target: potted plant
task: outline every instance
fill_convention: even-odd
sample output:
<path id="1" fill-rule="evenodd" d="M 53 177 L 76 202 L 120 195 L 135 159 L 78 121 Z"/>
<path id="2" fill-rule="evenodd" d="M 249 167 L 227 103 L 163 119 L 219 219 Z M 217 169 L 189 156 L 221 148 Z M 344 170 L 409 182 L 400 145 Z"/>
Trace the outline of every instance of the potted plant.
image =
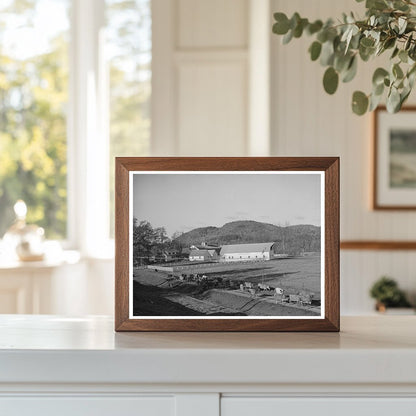
<path id="1" fill-rule="evenodd" d="M 376 310 L 380 312 L 386 312 L 387 308 L 410 308 L 411 306 L 407 299 L 405 294 L 398 286 L 397 282 L 393 279 L 386 276 L 383 276 L 378 280 L 374 283 L 370 290 L 370 296 L 376 300 Z"/>

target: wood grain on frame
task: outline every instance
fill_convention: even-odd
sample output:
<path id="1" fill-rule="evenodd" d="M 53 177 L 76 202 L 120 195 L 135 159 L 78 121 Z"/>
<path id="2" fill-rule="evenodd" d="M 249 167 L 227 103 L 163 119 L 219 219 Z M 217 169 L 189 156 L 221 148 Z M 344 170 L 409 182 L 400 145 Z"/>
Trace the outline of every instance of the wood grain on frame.
<path id="1" fill-rule="evenodd" d="M 373 171 L 372 184 L 373 188 L 372 195 L 372 206 L 373 210 L 394 210 L 405 211 L 416 210 L 416 205 L 411 206 L 393 205 L 380 205 L 378 201 L 378 183 L 377 179 L 378 175 L 378 152 L 379 148 L 378 139 L 379 128 L 378 125 L 380 112 L 384 112 L 387 111 L 385 106 L 379 106 L 373 113 L 372 123 L 373 125 L 373 152 L 372 156 L 373 160 Z M 416 106 L 406 106 L 399 111 L 404 112 L 409 112 L 411 111 L 416 112 Z"/>
<path id="2" fill-rule="evenodd" d="M 157 158 L 116 158 L 115 217 L 116 217 L 115 230 L 116 255 L 115 262 L 115 331 L 339 331 L 339 164 L 339 157 L 287 158 L 272 157 L 240 158 L 181 158 L 177 157 Z M 129 171 L 325 171 L 325 231 L 325 275 L 325 317 L 313 319 L 241 319 L 237 318 L 223 319 L 175 319 L 129 319 L 129 175 Z"/>
<path id="3" fill-rule="evenodd" d="M 341 250 L 380 250 L 395 251 L 416 250 L 416 241 L 391 241 L 363 240 L 361 241 L 341 241 L 340 246 Z"/>

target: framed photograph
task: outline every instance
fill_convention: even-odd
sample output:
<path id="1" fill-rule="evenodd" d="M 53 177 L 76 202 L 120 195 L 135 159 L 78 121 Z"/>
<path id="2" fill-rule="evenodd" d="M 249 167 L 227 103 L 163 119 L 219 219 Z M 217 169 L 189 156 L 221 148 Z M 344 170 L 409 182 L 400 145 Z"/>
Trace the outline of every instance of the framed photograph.
<path id="1" fill-rule="evenodd" d="M 411 210 L 416 209 L 416 107 L 403 108 L 399 113 L 393 114 L 388 113 L 384 107 L 380 107 L 374 113 L 374 153 L 373 198 L 373 208 L 389 210 Z"/>
<path id="2" fill-rule="evenodd" d="M 339 331 L 339 159 L 335 157 L 311 158 L 116 158 L 116 208 L 115 331 Z"/>

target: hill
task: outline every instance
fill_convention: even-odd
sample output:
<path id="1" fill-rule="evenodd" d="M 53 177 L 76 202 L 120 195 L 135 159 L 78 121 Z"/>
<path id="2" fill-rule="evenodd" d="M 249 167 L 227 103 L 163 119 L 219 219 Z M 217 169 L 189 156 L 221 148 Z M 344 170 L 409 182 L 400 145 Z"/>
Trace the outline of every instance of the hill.
<path id="1" fill-rule="evenodd" d="M 227 223 L 220 227 L 215 227 L 211 226 L 207 227 L 197 228 L 179 236 L 173 241 L 184 247 L 200 244 L 204 242 L 210 245 L 238 244 L 264 242 L 276 242 L 281 253 L 293 254 L 298 254 L 303 251 L 309 252 L 320 251 L 321 228 L 313 225 L 297 225 L 282 227 L 271 224 L 246 220 L 248 221 L 236 221 Z"/>

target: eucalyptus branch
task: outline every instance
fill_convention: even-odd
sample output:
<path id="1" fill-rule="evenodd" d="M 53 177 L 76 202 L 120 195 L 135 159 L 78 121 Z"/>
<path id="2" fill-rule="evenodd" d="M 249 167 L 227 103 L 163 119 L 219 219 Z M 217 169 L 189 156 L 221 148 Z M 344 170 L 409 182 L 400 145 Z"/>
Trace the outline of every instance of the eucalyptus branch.
<path id="1" fill-rule="evenodd" d="M 389 68 L 377 68 L 373 75 L 372 86 L 372 91 L 369 95 L 357 90 L 353 93 L 352 108 L 355 113 L 361 115 L 376 108 L 387 91 L 386 102 L 389 112 L 398 112 L 414 87 L 416 75 L 416 29 L 416 2 L 409 0 L 365 0 L 366 18 L 357 20 L 352 13 L 346 15 L 334 25 L 334 21 L 330 19 L 325 22 L 319 20 L 312 22 L 296 13 L 290 19 L 283 13 L 274 13 L 276 22 L 273 26 L 273 32 L 283 36 L 283 44 L 289 43 L 293 38 L 298 38 L 307 33 L 315 38 L 309 49 L 310 56 L 313 61 L 319 60 L 320 64 L 326 68 L 323 79 L 324 90 L 329 94 L 334 94 L 338 87 L 339 81 L 348 82 L 354 78 L 357 72 L 357 64 L 359 59 L 365 62 L 391 50 L 391 64 Z M 359 3 L 364 0 L 355 0 Z"/>

